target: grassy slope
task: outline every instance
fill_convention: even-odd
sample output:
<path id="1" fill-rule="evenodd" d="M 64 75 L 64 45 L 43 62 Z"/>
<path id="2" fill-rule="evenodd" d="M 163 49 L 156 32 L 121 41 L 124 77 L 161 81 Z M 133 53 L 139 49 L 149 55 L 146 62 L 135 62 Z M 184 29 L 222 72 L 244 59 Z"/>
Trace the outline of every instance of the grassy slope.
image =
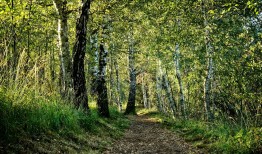
<path id="1" fill-rule="evenodd" d="M 14 95 L 10 93 L 2 90 L 0 93 L 0 153 L 6 152 L 9 153 L 61 153 L 85 153 L 89 152 L 96 153 L 101 151 L 112 143 L 113 140 L 121 136 L 125 128 L 129 127 L 129 121 L 114 108 L 110 108 L 111 118 L 105 119 L 99 117 L 95 109 L 91 109 L 91 113 L 87 114 L 80 110 L 76 110 L 71 106 L 60 102 L 56 100 L 47 100 L 43 98 L 32 99 L 31 97 L 17 99 L 16 97 L 8 97 Z"/>
<path id="2" fill-rule="evenodd" d="M 181 136 L 187 141 L 191 143 L 196 147 L 201 148 L 205 150 L 209 153 L 262 153 L 262 127 L 255 127 L 244 129 L 239 126 L 235 125 L 231 125 L 220 122 L 213 123 L 209 123 L 202 121 L 191 120 L 173 119 L 160 114 L 154 110 L 140 110 L 139 113 L 142 114 L 146 114 L 156 119 L 162 123 L 167 128 L 175 132 Z"/>

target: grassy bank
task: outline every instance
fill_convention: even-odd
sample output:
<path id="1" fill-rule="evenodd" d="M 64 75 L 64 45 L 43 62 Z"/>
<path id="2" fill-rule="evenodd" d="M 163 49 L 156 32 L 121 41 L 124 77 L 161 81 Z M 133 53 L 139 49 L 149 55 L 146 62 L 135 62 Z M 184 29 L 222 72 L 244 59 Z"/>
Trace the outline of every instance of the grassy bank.
<path id="1" fill-rule="evenodd" d="M 257 127 L 243 128 L 236 124 L 231 124 L 219 121 L 213 123 L 209 123 L 202 121 L 192 120 L 186 120 L 169 118 L 165 116 L 160 114 L 154 110 L 139 110 L 140 114 L 146 114 L 154 118 L 157 118 L 164 126 L 180 135 L 187 141 L 191 143 L 195 146 L 203 149 L 209 153 L 262 153 L 262 127 Z"/>
<path id="2" fill-rule="evenodd" d="M 31 97 L 30 94 L 22 96 L 16 97 L 12 91 L 2 90 L 0 92 L 0 153 L 5 152 L 16 152 L 31 153 L 42 152 L 46 153 L 51 152 L 55 153 L 62 152 L 79 152 L 100 151 L 107 147 L 113 140 L 121 135 L 125 128 L 129 127 L 129 122 L 122 114 L 118 112 L 116 108 L 110 108 L 111 118 L 105 119 L 99 117 L 94 106 L 89 113 L 86 113 L 82 110 L 76 110 L 69 104 L 63 103 L 59 100 L 54 98 L 47 99 L 43 97 Z"/>

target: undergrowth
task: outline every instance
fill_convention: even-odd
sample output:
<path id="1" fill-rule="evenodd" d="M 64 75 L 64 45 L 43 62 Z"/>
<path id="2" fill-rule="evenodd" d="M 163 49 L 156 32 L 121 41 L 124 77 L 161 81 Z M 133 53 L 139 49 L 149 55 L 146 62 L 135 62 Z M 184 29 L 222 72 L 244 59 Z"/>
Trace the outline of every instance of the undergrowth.
<path id="1" fill-rule="evenodd" d="M 201 148 L 209 153 L 262 153 L 262 127 L 257 127 L 243 128 L 239 125 L 226 123 L 225 122 L 217 121 L 211 123 L 209 122 L 193 120 L 194 119 L 185 120 L 176 118 L 174 119 L 158 113 L 154 111 L 141 110 L 140 113 L 149 115 L 155 118 L 158 118 L 161 123 L 168 128 L 176 132 L 183 137 L 187 141 L 192 143 L 195 147 Z"/>
<path id="2" fill-rule="evenodd" d="M 75 109 L 71 104 L 65 103 L 58 99 L 54 98 L 37 97 L 33 97 L 30 93 L 27 95 L 18 95 L 14 97 L 13 91 L 0 89 L 0 145 L 3 144 L 14 143 L 18 141 L 22 138 L 27 138 L 41 136 L 48 134 L 56 134 L 60 136 L 72 138 L 81 134 L 89 133 L 90 134 L 94 134 L 102 136 L 104 135 L 112 137 L 112 138 L 120 136 L 125 128 L 129 127 L 129 122 L 122 114 L 117 111 L 117 109 L 112 107 L 110 108 L 111 118 L 104 119 L 99 117 L 96 110 L 93 106 L 88 114 L 80 109 Z"/>

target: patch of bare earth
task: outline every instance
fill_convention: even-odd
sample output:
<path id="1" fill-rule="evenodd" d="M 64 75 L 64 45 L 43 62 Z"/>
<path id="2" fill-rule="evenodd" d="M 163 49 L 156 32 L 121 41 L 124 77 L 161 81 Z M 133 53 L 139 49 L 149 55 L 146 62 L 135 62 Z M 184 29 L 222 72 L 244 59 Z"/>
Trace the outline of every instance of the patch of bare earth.
<path id="1" fill-rule="evenodd" d="M 183 139 L 172 132 L 162 127 L 161 123 L 158 122 L 154 119 L 150 119 L 150 117 L 143 115 L 144 116 L 139 116 L 128 116 L 132 123 L 129 129 L 127 130 L 122 138 L 113 143 L 112 147 L 107 148 L 103 153 L 106 154 L 124 154 L 122 153 L 131 154 L 173 154 L 177 153 L 181 154 L 194 153 L 204 153 L 196 149 L 189 144 L 184 141 Z"/>

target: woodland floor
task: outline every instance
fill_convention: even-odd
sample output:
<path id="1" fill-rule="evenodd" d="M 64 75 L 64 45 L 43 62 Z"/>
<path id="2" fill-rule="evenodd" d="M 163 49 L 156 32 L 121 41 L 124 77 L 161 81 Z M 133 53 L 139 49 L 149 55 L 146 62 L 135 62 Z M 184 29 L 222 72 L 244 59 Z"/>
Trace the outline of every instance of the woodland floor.
<path id="1" fill-rule="evenodd" d="M 188 153 L 205 153 L 195 148 L 191 145 L 187 143 L 180 137 L 175 134 L 169 130 L 163 127 L 163 125 L 155 119 L 150 117 L 146 115 L 139 115 L 137 116 L 129 116 L 129 118 L 132 123 L 129 129 L 128 128 L 123 137 L 113 143 L 114 144 L 102 153 L 107 154 L 120 154 L 124 153 L 129 154 L 166 154 L 183 153 L 187 154 Z"/>

